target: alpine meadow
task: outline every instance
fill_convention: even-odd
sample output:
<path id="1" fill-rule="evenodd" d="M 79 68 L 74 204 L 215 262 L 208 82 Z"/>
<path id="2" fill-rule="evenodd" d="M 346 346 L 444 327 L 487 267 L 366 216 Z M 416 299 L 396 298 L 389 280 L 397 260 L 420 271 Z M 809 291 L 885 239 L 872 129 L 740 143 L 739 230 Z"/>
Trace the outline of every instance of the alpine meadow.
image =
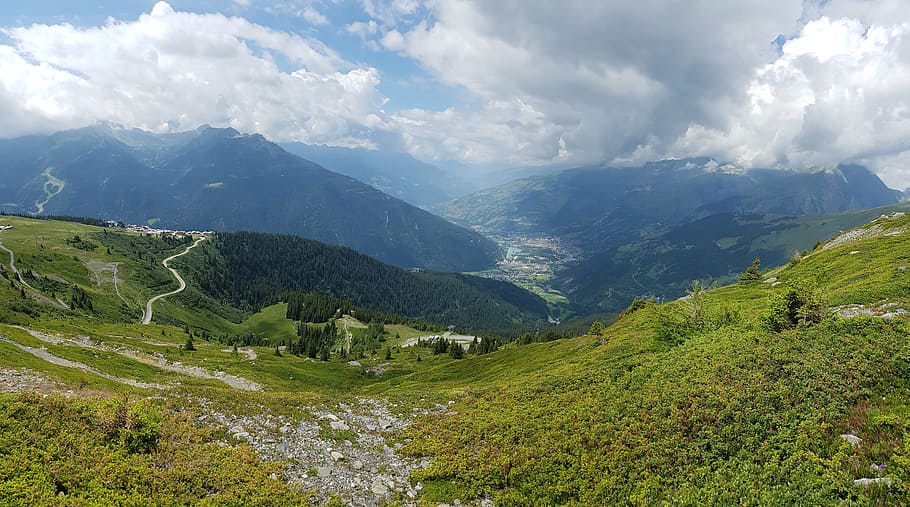
<path id="1" fill-rule="evenodd" d="M 357 507 L 910 505 L 910 94 L 910 6 L 898 0 L 759 0 L 689 2 L 408 0 L 189 0 L 86 3 L 45 0 L 0 8 L 0 506 L 346 506 Z"/>

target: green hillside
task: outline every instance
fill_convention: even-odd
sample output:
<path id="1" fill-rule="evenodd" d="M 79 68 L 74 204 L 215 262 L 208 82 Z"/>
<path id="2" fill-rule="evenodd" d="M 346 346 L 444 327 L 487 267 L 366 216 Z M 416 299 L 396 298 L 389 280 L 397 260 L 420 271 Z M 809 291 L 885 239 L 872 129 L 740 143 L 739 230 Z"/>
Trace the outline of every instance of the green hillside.
<path id="1" fill-rule="evenodd" d="M 599 311 L 620 311 L 634 297 L 651 296 L 674 299 L 685 294 L 685 290 L 695 278 L 706 283 L 717 282 L 723 285 L 734 282 L 745 265 L 758 257 L 764 266 L 776 266 L 787 262 L 795 253 L 812 249 L 816 242 L 861 225 L 883 214 L 910 211 L 910 204 L 904 203 L 885 207 L 819 215 L 788 216 L 726 213 L 714 215 L 674 228 L 656 237 L 641 239 L 598 253 L 560 272 L 552 283 L 569 296 L 576 307 L 584 312 Z"/>
<path id="2" fill-rule="evenodd" d="M 494 355 L 470 359 L 429 376 L 395 380 L 402 391 L 432 382 L 466 393 L 450 418 L 423 418 L 409 430 L 406 452 L 434 456 L 433 466 L 414 475 L 416 479 L 433 482 L 441 492 L 471 497 L 489 495 L 506 505 L 728 504 L 834 504 L 842 502 L 904 504 L 910 497 L 910 410 L 910 327 L 903 315 L 910 301 L 910 217 L 879 219 L 859 230 L 852 241 L 815 251 L 794 265 L 765 274 L 766 279 L 698 293 L 689 299 L 663 305 L 644 304 L 612 326 L 585 337 L 506 350 Z M 892 487 L 855 485 L 854 480 L 889 478 Z M 877 316 L 837 317 L 831 306 L 850 316 L 849 304 Z M 853 447 L 841 435 L 856 435 L 863 440 Z"/>
<path id="3" fill-rule="evenodd" d="M 99 229 L 79 224 L 3 217 L 0 243 L 11 249 L 34 294 L 13 276 L 3 251 L 0 258 L 0 389 L 50 393 L 47 398 L 28 394 L 0 394 L 0 494 L 22 504 L 193 503 L 224 505 L 323 502 L 493 502 L 497 505 L 737 504 L 752 505 L 906 504 L 910 498 L 910 367 L 910 217 L 895 212 L 842 235 L 786 265 L 733 285 L 705 291 L 696 285 L 689 298 L 661 305 L 637 301 L 612 326 L 593 325 L 587 336 L 525 345 L 509 344 L 485 355 L 475 343 L 468 352 L 434 353 L 432 346 L 402 346 L 425 334 L 403 325 L 368 325 L 346 316 L 335 320 L 335 347 L 326 361 L 275 347 L 326 325 L 287 322 L 284 305 L 268 306 L 252 316 L 195 287 L 156 306 L 154 324 L 139 325 L 141 303 L 152 295 L 176 288 L 159 261 L 186 248 L 185 242 L 166 243 L 132 234 L 113 242 Z M 88 262 L 121 262 L 118 298 L 109 275 L 98 282 L 87 267 Z M 342 356 L 347 339 L 362 354 Z M 241 318 L 220 317 L 228 308 Z"/>

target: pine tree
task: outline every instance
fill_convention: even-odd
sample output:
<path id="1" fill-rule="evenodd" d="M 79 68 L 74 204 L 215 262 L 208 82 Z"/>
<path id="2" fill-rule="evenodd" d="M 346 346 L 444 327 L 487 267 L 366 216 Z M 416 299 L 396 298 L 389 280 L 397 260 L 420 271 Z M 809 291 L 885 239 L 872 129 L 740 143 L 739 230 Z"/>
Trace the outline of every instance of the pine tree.
<path id="1" fill-rule="evenodd" d="M 462 346 L 458 342 L 454 342 L 449 345 L 449 354 L 451 358 L 456 359 L 464 359 L 464 351 Z"/>
<path id="2" fill-rule="evenodd" d="M 761 278 L 760 269 L 760 258 L 755 258 L 749 268 L 745 272 L 740 275 L 740 280 L 744 282 L 749 282 L 758 280 Z"/>
<path id="3" fill-rule="evenodd" d="M 195 351 L 196 349 L 194 345 L 192 335 L 188 336 L 183 348 L 184 350 L 189 351 Z"/>

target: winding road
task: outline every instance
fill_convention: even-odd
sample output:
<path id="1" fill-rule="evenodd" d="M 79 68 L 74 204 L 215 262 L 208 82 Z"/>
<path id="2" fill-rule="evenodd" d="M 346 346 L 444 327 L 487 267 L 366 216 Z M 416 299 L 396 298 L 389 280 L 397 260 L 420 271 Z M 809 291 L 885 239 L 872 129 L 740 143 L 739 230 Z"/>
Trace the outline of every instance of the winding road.
<path id="1" fill-rule="evenodd" d="M 155 302 L 165 297 L 177 294 L 185 290 L 186 286 L 186 282 L 176 270 L 168 266 L 169 262 L 188 253 L 192 249 L 205 240 L 205 236 L 202 236 L 180 253 L 169 257 L 162 261 L 162 265 L 169 270 L 179 283 L 179 288 L 173 291 L 155 296 L 147 301 L 141 324 L 145 325 L 150 324 L 153 316 L 153 311 L 152 307 Z"/>

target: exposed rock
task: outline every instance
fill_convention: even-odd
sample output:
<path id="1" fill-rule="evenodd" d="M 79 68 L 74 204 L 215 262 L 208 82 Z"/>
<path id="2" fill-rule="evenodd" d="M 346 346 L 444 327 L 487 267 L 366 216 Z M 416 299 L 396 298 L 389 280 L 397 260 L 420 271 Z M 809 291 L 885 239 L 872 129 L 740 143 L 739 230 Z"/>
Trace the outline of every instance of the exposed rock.
<path id="1" fill-rule="evenodd" d="M 345 431 L 350 430 L 350 428 L 345 422 L 341 421 L 331 421 L 330 424 L 331 429 L 337 431 Z"/>
<path id="2" fill-rule="evenodd" d="M 0 392 L 10 393 L 23 392 L 43 392 L 58 391 L 64 387 L 32 370 L 23 368 L 21 369 L 0 369 Z"/>
<path id="3" fill-rule="evenodd" d="M 843 305 L 831 308 L 831 311 L 840 316 L 846 318 L 851 318 L 863 316 L 882 318 L 893 318 L 907 313 L 907 310 L 898 307 L 901 303 L 894 302 L 876 305 L 865 305 L 855 304 Z"/>
<path id="4" fill-rule="evenodd" d="M 411 410 L 408 420 L 390 412 L 392 406 L 381 400 L 360 399 L 354 404 L 341 403 L 331 412 L 314 408 L 300 407 L 311 414 L 295 423 L 282 416 L 271 416 L 264 407 L 257 416 L 232 416 L 221 413 L 207 400 L 199 400 L 206 415 L 206 424 L 223 423 L 233 435 L 237 429 L 248 434 L 246 440 L 264 459 L 287 462 L 283 477 L 289 482 L 312 494 L 317 502 L 324 501 L 333 496 L 341 498 L 345 504 L 361 507 L 378 507 L 396 498 L 405 500 L 405 505 L 414 505 L 422 484 L 418 483 L 414 488 L 408 487 L 410 472 L 430 465 L 430 459 L 415 460 L 401 456 L 396 451 L 400 444 L 390 446 L 386 439 L 386 433 L 400 430 L 410 424 L 411 418 L 423 414 L 448 414 L 448 405 L 436 405 L 430 409 Z M 339 442 L 323 438 L 325 421 L 336 423 L 335 428 L 347 427 L 352 433 L 351 439 Z"/>
<path id="5" fill-rule="evenodd" d="M 371 490 L 374 494 L 383 496 L 389 493 L 387 486 L 383 482 L 381 478 L 378 477 L 373 480 L 371 487 Z"/>
<path id="6" fill-rule="evenodd" d="M 355 360 L 354 360 L 347 362 L 347 365 L 354 367 L 362 367 L 362 364 L 359 362 Z"/>
<path id="7" fill-rule="evenodd" d="M 894 236 L 906 232 L 902 229 L 896 229 L 888 226 L 886 222 L 903 216 L 902 212 L 889 215 L 884 215 L 878 218 L 873 225 L 848 231 L 841 234 L 821 247 L 823 251 L 832 248 L 834 248 L 851 242 L 883 236 Z"/>
<path id="8" fill-rule="evenodd" d="M 851 434 L 843 434 L 839 437 L 851 444 L 851 446 L 855 446 L 859 445 L 862 441 L 862 439 L 861 438 Z"/>
<path id="9" fill-rule="evenodd" d="M 867 487 L 878 484 L 883 484 L 888 487 L 890 487 L 892 483 L 892 478 L 861 478 L 853 481 L 855 485 L 863 487 Z"/>

